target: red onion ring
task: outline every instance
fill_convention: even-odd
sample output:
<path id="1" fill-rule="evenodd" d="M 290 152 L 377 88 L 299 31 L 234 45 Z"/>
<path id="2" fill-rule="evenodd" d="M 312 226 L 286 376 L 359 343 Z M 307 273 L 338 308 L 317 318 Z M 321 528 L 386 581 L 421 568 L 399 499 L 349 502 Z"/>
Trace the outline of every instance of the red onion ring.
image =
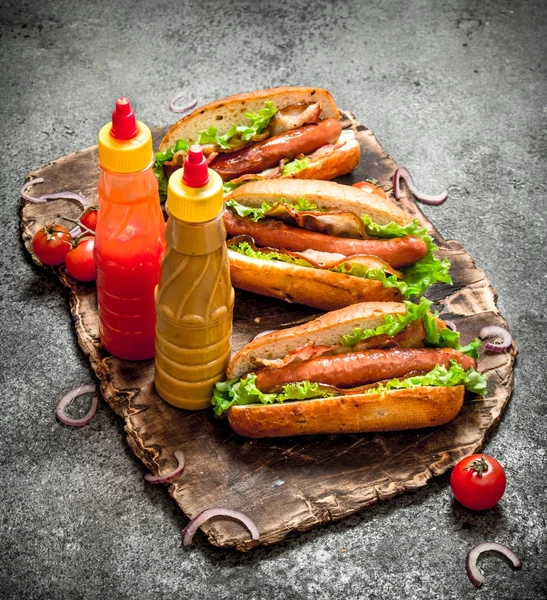
<path id="1" fill-rule="evenodd" d="M 415 187 L 411 174 L 405 167 L 399 167 L 394 174 L 394 184 L 393 189 L 395 198 L 399 200 L 401 196 L 400 179 L 404 179 L 411 193 L 415 196 L 416 200 L 429 205 L 439 205 L 445 202 L 448 197 L 448 191 L 446 190 L 437 195 L 430 195 L 419 192 Z"/>
<path id="2" fill-rule="evenodd" d="M 185 464 L 185 459 L 184 454 L 181 450 L 176 450 L 173 455 L 177 459 L 178 465 L 174 470 L 169 472 L 164 475 L 159 476 L 155 476 L 151 473 L 147 473 L 144 477 L 146 481 L 152 484 L 156 484 L 169 483 L 180 475 L 184 472 Z"/>
<path id="3" fill-rule="evenodd" d="M 174 97 L 171 101 L 169 105 L 169 110 L 175 113 L 182 113 L 186 112 L 194 107 L 197 103 L 197 99 L 182 107 L 177 106 L 176 103 L 184 96 L 184 92 L 181 92 Z"/>
<path id="4" fill-rule="evenodd" d="M 492 325 L 494 326 L 487 326 L 482 328 L 479 334 L 479 338 L 483 339 L 491 337 L 503 338 L 501 344 L 488 342 L 484 345 L 485 350 L 495 352 L 503 352 L 511 347 L 513 340 L 512 335 L 505 329 L 501 327 Z"/>
<path id="5" fill-rule="evenodd" d="M 485 580 L 484 576 L 477 567 L 477 558 L 484 552 L 491 551 L 495 551 L 500 553 L 510 560 L 513 566 L 517 569 L 522 568 L 522 562 L 514 552 L 505 545 L 495 542 L 484 542 L 474 547 L 468 554 L 466 560 L 466 570 L 469 578 L 473 584 L 477 587 L 481 586 Z"/>
<path id="6" fill-rule="evenodd" d="M 223 516 L 240 521 L 250 532 L 253 540 L 260 540 L 260 535 L 258 529 L 253 521 L 247 516 L 241 512 L 225 508 L 212 508 L 204 510 L 190 521 L 183 531 L 183 545 L 186 546 L 191 544 L 194 535 L 199 527 L 212 518 L 218 516 Z"/>
<path id="7" fill-rule="evenodd" d="M 65 413 L 66 408 L 75 398 L 87 393 L 92 393 L 96 392 L 96 384 L 84 384 L 72 390 L 63 396 L 56 406 L 56 416 L 63 424 L 75 427 L 84 426 L 88 424 L 94 417 L 97 411 L 98 405 L 98 396 L 93 396 L 90 409 L 86 415 L 79 419 L 73 419 L 68 417 Z"/>
<path id="8" fill-rule="evenodd" d="M 49 200 L 58 199 L 64 199 L 75 200 L 81 203 L 85 207 L 89 205 L 89 201 L 83 196 L 77 193 L 69 191 L 46 194 L 36 197 L 30 196 L 28 193 L 28 189 L 35 184 L 44 182 L 44 178 L 36 178 L 26 182 L 20 189 L 20 195 L 23 199 L 32 203 L 44 203 Z"/>

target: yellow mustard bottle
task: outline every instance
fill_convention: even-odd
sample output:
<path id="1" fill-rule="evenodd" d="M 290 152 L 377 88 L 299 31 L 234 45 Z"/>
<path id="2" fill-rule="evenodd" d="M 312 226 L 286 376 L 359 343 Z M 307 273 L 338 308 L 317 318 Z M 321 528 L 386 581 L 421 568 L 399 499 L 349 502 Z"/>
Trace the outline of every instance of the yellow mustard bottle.
<path id="1" fill-rule="evenodd" d="M 158 394 L 168 403 L 182 409 L 197 410 L 209 407 L 214 384 L 223 378 L 230 358 L 234 295 L 230 280 L 229 263 L 226 244 L 226 233 L 222 215 L 224 211 L 223 184 L 221 177 L 208 167 L 200 145 L 191 146 L 182 169 L 175 171 L 169 179 L 167 202 L 168 219 L 165 235 L 167 248 L 162 261 L 160 281 L 155 293 L 156 319 L 156 342 L 154 383 Z"/>

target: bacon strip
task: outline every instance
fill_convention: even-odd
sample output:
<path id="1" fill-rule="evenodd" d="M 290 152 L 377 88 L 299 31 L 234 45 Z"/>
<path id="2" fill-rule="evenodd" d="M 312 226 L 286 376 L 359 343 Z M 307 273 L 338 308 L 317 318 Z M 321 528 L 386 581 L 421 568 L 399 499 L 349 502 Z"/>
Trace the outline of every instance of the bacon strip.
<path id="1" fill-rule="evenodd" d="M 303 126 L 307 124 L 318 123 L 321 111 L 321 106 L 317 103 L 296 103 L 279 110 L 273 117 L 268 126 L 272 136 L 278 135 Z"/>
<path id="2" fill-rule="evenodd" d="M 343 237 L 359 239 L 368 238 L 365 230 L 363 221 L 353 212 L 345 211 L 300 210 L 284 202 L 278 202 L 265 212 L 266 217 L 273 218 L 283 222 L 289 226 L 295 226 L 309 230 L 337 237 Z"/>
<path id="3" fill-rule="evenodd" d="M 303 346 L 288 353 L 284 358 L 276 359 L 257 358 L 253 361 L 255 365 L 259 366 L 280 368 L 292 362 L 299 362 L 331 352 L 331 348 L 328 346 L 315 346 L 313 342 L 309 342 Z"/>

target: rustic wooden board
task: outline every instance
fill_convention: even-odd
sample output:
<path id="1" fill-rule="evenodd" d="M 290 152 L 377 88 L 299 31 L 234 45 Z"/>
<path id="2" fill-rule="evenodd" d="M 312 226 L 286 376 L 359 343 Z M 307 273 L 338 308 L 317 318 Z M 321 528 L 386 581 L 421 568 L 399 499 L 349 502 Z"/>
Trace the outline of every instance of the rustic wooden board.
<path id="1" fill-rule="evenodd" d="M 187 465 L 184 475 L 169 486 L 169 492 L 188 518 L 209 507 L 224 506 L 245 512 L 258 524 L 262 544 L 278 543 L 289 533 L 340 518 L 411 489 L 424 486 L 432 476 L 442 474 L 463 457 L 479 449 L 498 421 L 511 395 L 516 344 L 508 354 L 482 353 L 478 368 L 488 375 L 488 392 L 485 398 L 467 398 L 459 417 L 447 425 L 433 429 L 379 434 L 317 436 L 248 441 L 232 433 L 225 421 L 216 420 L 210 411 L 195 413 L 180 411 L 163 402 L 153 389 L 153 361 L 137 362 L 124 361 L 108 355 L 100 345 L 94 284 L 77 284 L 61 269 L 52 270 L 70 291 L 70 304 L 80 346 L 88 356 L 99 381 L 104 400 L 124 419 L 128 442 L 135 455 L 154 473 L 169 472 L 175 465 L 174 450 L 183 449 Z M 451 259 L 454 286 L 436 285 L 428 295 L 443 315 L 457 323 L 464 344 L 475 337 L 485 324 L 508 326 L 496 308 L 496 293 L 485 276 L 457 241 L 445 241 L 422 214 L 409 194 L 398 203 L 428 227 L 440 247 L 439 255 Z M 233 349 L 238 349 L 260 331 L 285 327 L 310 319 L 316 310 L 238 291 L 234 320 Z M 33 195 L 63 190 L 80 192 L 94 202 L 98 176 L 97 151 L 96 147 L 74 153 L 30 174 L 28 178 L 43 177 L 45 182 L 32 188 Z M 345 125 L 354 128 L 363 150 L 360 164 L 352 176 L 343 179 L 344 183 L 374 177 L 391 196 L 393 174 L 397 166 L 366 127 L 356 122 L 350 113 L 345 114 Z M 74 202 L 59 200 L 44 204 L 22 203 L 22 228 L 24 243 L 31 254 L 31 236 L 44 222 L 59 213 L 76 216 L 81 212 Z M 211 544 L 248 551 L 254 544 L 245 529 L 236 522 L 215 519 L 202 527 Z M 153 128 L 155 148 L 168 128 Z"/>

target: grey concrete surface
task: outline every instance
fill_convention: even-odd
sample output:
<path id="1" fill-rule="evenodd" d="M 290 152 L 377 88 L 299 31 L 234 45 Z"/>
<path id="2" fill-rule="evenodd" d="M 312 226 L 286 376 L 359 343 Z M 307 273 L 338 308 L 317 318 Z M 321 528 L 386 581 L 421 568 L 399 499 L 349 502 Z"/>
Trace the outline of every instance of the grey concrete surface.
<path id="1" fill-rule="evenodd" d="M 547 4 L 541 0 L 350 1 L 224 2 L 213 0 L 171 2 L 135 0 L 17 2 L 4 0 L 0 6 L 0 148 L 1 288 L 0 399 L 0 595 L 2 599 L 285 599 L 346 598 L 537 599 L 546 597 L 546 451 L 545 302 L 546 286 L 545 235 L 547 88 Z M 153 126 L 175 122 L 167 103 L 179 89 L 203 102 L 232 93 L 283 84 L 309 84 L 330 88 L 338 103 L 371 128 L 394 159 L 410 168 L 419 187 L 432 193 L 448 186 L 450 201 L 424 210 L 446 238 L 459 240 L 487 274 L 499 294 L 499 304 L 520 347 L 512 401 L 485 449 L 507 467 L 508 488 L 498 508 L 477 515 L 453 503 L 446 473 L 429 485 L 340 522 L 290 537 L 285 543 L 244 554 L 215 550 L 198 533 L 194 547 L 182 549 L 180 533 L 186 521 L 165 490 L 143 485 L 143 468 L 127 448 L 120 419 L 103 403 L 92 425 L 76 430 L 59 426 L 54 417 L 55 403 L 64 392 L 93 376 L 76 342 L 64 290 L 44 271 L 32 265 L 20 241 L 18 190 L 27 172 L 71 152 L 93 145 L 117 95 L 129 95 L 141 120 Z M 465 554 L 475 543 L 494 539 L 510 545 L 525 561 L 519 573 L 494 554 L 481 560 L 487 583 L 477 591 L 465 577 Z"/>

